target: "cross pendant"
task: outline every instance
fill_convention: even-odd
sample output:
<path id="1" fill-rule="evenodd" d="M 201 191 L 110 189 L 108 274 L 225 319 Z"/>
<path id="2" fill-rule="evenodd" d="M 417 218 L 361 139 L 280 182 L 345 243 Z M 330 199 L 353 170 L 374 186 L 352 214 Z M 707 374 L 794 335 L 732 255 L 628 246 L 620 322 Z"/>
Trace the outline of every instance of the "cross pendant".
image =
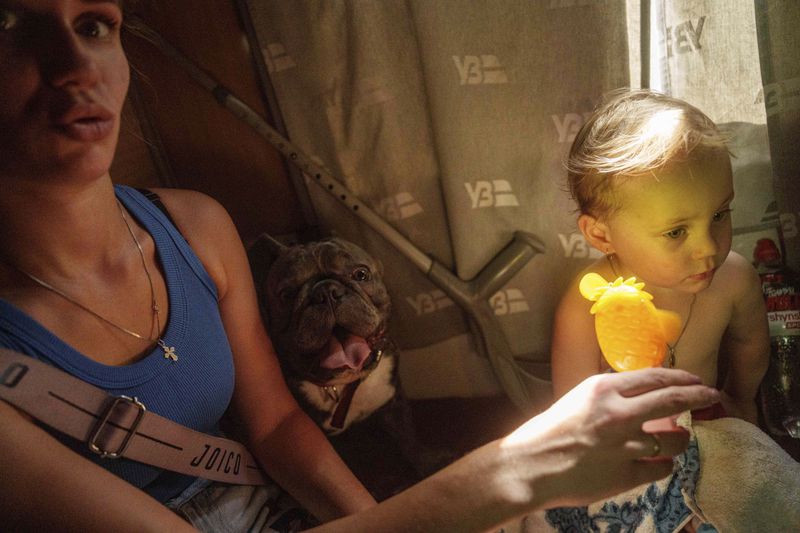
<path id="1" fill-rule="evenodd" d="M 175 352 L 175 347 L 171 347 L 167 346 L 165 342 L 159 339 L 158 344 L 164 352 L 164 359 L 170 359 L 174 362 L 178 360 L 178 356 Z"/>

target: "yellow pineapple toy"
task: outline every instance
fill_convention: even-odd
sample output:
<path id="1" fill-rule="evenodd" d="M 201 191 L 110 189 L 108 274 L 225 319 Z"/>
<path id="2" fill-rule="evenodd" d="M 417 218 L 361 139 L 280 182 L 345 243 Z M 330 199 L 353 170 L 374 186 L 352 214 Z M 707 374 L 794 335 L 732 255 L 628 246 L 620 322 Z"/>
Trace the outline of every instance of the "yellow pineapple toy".
<path id="1" fill-rule="evenodd" d="M 599 345 L 606 360 L 615 371 L 623 371 L 662 366 L 667 350 L 667 343 L 672 342 L 680 335 L 681 319 L 677 313 L 656 308 L 652 302 L 653 296 L 643 290 L 644 282 L 636 282 L 635 276 L 625 280 L 621 277 L 610 283 L 597 273 L 588 273 L 581 280 L 579 287 L 580 293 L 589 300 L 595 302 L 589 312 L 595 315 L 595 329 Z"/>

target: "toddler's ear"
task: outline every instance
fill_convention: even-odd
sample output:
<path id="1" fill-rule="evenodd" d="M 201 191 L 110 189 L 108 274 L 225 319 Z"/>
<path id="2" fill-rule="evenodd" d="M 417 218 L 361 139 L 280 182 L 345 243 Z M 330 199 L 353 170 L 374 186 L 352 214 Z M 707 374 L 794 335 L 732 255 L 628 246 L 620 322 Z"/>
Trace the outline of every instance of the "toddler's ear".
<path id="1" fill-rule="evenodd" d="M 604 254 L 614 253 L 613 246 L 608 237 L 608 228 L 605 223 L 590 215 L 586 214 L 581 214 L 577 221 L 578 227 L 589 244 Z"/>

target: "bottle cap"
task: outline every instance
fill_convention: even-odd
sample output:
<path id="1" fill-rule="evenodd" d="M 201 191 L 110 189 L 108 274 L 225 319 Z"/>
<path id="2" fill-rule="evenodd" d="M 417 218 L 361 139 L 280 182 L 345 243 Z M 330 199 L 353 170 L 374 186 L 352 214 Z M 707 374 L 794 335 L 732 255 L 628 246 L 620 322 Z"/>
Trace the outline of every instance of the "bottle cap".
<path id="1" fill-rule="evenodd" d="M 757 241 L 753 254 L 753 257 L 756 263 L 767 264 L 775 264 L 781 262 L 781 254 L 777 246 L 773 240 L 769 238 L 762 238 Z"/>

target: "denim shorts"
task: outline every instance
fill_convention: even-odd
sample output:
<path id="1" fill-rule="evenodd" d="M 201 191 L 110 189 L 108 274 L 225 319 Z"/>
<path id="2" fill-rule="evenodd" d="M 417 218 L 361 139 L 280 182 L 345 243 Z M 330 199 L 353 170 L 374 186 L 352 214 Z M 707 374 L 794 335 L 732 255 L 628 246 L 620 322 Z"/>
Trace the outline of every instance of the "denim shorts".
<path id="1" fill-rule="evenodd" d="M 246 532 L 279 533 L 294 533 L 318 525 L 317 521 L 280 487 L 273 483 L 259 486 L 233 485 L 198 479 L 177 497 L 165 504 L 200 531 L 211 533 L 242 533 Z"/>

